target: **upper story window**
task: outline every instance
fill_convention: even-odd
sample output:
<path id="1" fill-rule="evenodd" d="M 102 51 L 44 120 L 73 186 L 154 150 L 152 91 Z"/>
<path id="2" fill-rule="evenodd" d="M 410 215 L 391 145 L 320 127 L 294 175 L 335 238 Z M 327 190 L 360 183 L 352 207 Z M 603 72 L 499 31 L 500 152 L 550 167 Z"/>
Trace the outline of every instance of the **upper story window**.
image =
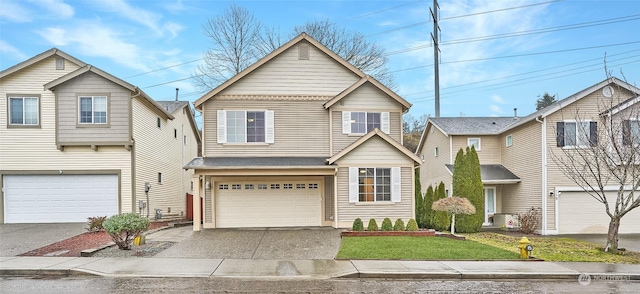
<path id="1" fill-rule="evenodd" d="M 79 96 L 79 124 L 107 124 L 107 96 Z"/>
<path id="2" fill-rule="evenodd" d="M 388 134 L 390 129 L 389 120 L 389 112 L 354 112 L 342 111 L 343 129 L 343 134 L 365 134 L 376 128 L 377 128 Z"/>
<path id="3" fill-rule="evenodd" d="M 178 134 L 177 129 L 174 128 L 174 138 L 177 139 Z"/>
<path id="4" fill-rule="evenodd" d="M 640 120 L 624 120 L 623 123 L 623 138 L 622 136 L 623 145 L 637 146 L 640 145 Z"/>
<path id="5" fill-rule="evenodd" d="M 56 57 L 55 62 L 56 70 L 64 70 L 65 68 L 65 59 L 61 57 Z"/>
<path id="6" fill-rule="evenodd" d="M 564 121 L 562 122 L 557 122 L 556 132 L 557 130 L 557 147 L 584 147 L 590 144 L 597 144 L 597 122 L 587 121 Z"/>
<path id="7" fill-rule="evenodd" d="M 161 128 L 161 124 L 162 126 L 161 122 L 162 122 L 160 117 L 157 117 L 157 128 Z"/>
<path id="8" fill-rule="evenodd" d="M 481 138 L 469 138 L 467 139 L 468 143 L 468 146 L 471 147 L 473 146 L 477 152 L 481 150 Z"/>
<path id="9" fill-rule="evenodd" d="M 512 146 L 513 142 L 512 135 L 508 135 L 505 139 L 506 148 L 507 147 L 508 147 Z"/>
<path id="10" fill-rule="evenodd" d="M 434 156 L 437 157 L 439 156 L 439 148 L 437 147 L 435 147 L 434 152 Z"/>
<path id="11" fill-rule="evenodd" d="M 256 111 L 234 110 L 218 110 L 218 143 L 274 143 L 274 127 L 273 125 L 274 115 L 273 111 Z"/>
<path id="12" fill-rule="evenodd" d="M 21 97 L 9 96 L 9 126 L 35 126 L 39 125 L 39 97 Z"/>

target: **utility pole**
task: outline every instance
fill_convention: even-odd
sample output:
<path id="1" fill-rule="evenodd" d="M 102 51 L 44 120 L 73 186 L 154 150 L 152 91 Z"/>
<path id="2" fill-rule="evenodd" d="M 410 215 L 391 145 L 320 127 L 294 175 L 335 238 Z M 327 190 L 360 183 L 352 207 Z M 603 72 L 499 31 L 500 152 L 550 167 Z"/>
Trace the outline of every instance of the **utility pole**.
<path id="1" fill-rule="evenodd" d="M 440 117 L 440 104 L 439 81 L 439 41 L 438 32 L 440 29 L 438 23 L 438 12 L 439 6 L 437 0 L 433 0 L 433 9 L 430 8 L 431 14 L 434 24 L 433 32 L 431 35 L 433 42 L 434 46 L 434 74 L 435 106 L 435 117 Z"/>

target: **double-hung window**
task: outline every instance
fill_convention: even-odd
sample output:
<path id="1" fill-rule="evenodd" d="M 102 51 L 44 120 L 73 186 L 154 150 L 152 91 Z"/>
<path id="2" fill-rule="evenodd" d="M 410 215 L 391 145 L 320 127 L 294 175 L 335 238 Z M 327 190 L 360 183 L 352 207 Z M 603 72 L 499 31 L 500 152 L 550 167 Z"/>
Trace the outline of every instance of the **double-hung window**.
<path id="1" fill-rule="evenodd" d="M 79 96 L 79 124 L 107 124 L 107 96 Z"/>
<path id="2" fill-rule="evenodd" d="M 342 112 L 343 128 L 343 134 L 365 134 L 377 128 L 388 134 L 390 129 L 389 120 L 389 112 L 351 112 L 346 111 Z"/>
<path id="3" fill-rule="evenodd" d="M 557 122 L 557 147 L 585 147 L 591 144 L 597 144 L 597 123 L 589 121 L 565 121 L 561 122 Z"/>
<path id="4" fill-rule="evenodd" d="M 9 96 L 9 125 L 28 126 L 35 126 L 39 125 L 39 104 L 38 97 L 15 97 Z"/>
<path id="5" fill-rule="evenodd" d="M 218 132 L 218 143 L 274 143 L 273 111 L 256 111 L 234 110 L 219 110 L 217 120 L 218 124 L 217 128 Z"/>
<path id="6" fill-rule="evenodd" d="M 364 202 L 400 202 L 400 192 L 401 187 L 400 168 L 398 167 L 349 167 L 349 200 L 351 203 Z"/>
<path id="7" fill-rule="evenodd" d="M 624 145 L 632 146 L 636 146 L 640 145 L 640 120 L 623 120 L 623 136 L 622 140 Z"/>

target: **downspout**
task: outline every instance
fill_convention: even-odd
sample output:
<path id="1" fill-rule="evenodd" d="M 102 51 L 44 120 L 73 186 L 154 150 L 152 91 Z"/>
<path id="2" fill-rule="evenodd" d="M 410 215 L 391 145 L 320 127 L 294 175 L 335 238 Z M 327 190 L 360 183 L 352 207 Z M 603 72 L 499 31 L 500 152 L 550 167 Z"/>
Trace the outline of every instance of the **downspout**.
<path id="1" fill-rule="evenodd" d="M 541 148 L 542 152 L 541 157 L 542 179 L 542 192 L 541 190 L 542 198 L 542 223 L 541 234 L 546 236 L 547 232 L 547 213 L 548 215 L 547 206 L 547 192 L 546 194 L 547 186 L 547 155 L 546 132 L 546 118 L 544 118 L 541 121 L 539 116 L 534 119 L 541 124 Z"/>

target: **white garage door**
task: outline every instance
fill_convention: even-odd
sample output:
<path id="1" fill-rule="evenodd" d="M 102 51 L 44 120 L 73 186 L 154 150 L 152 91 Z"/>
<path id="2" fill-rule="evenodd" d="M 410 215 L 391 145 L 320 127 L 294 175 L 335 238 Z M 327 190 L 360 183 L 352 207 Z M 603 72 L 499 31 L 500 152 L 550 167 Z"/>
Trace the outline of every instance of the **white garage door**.
<path id="1" fill-rule="evenodd" d="M 4 219 L 6 223 L 47 223 L 70 222 L 87 222 L 87 217 L 98 216 L 110 216 L 118 213 L 118 180 L 117 175 L 5 175 L 3 183 L 4 193 Z"/>
<path id="2" fill-rule="evenodd" d="M 584 192 L 562 192 L 559 197 L 559 234 L 607 234 L 610 219 L 605 211 L 605 206 Z M 640 233 L 640 208 L 636 208 L 627 214 L 622 218 L 619 233 Z M 608 196 L 610 208 L 615 204 L 616 192 L 611 192 Z"/>
<path id="3" fill-rule="evenodd" d="M 216 227 L 222 228 L 243 227 L 278 227 L 301 226 L 321 226 L 321 202 L 320 183 L 316 181 L 257 181 L 233 182 L 222 182 L 216 183 L 215 191 L 216 219 Z"/>

